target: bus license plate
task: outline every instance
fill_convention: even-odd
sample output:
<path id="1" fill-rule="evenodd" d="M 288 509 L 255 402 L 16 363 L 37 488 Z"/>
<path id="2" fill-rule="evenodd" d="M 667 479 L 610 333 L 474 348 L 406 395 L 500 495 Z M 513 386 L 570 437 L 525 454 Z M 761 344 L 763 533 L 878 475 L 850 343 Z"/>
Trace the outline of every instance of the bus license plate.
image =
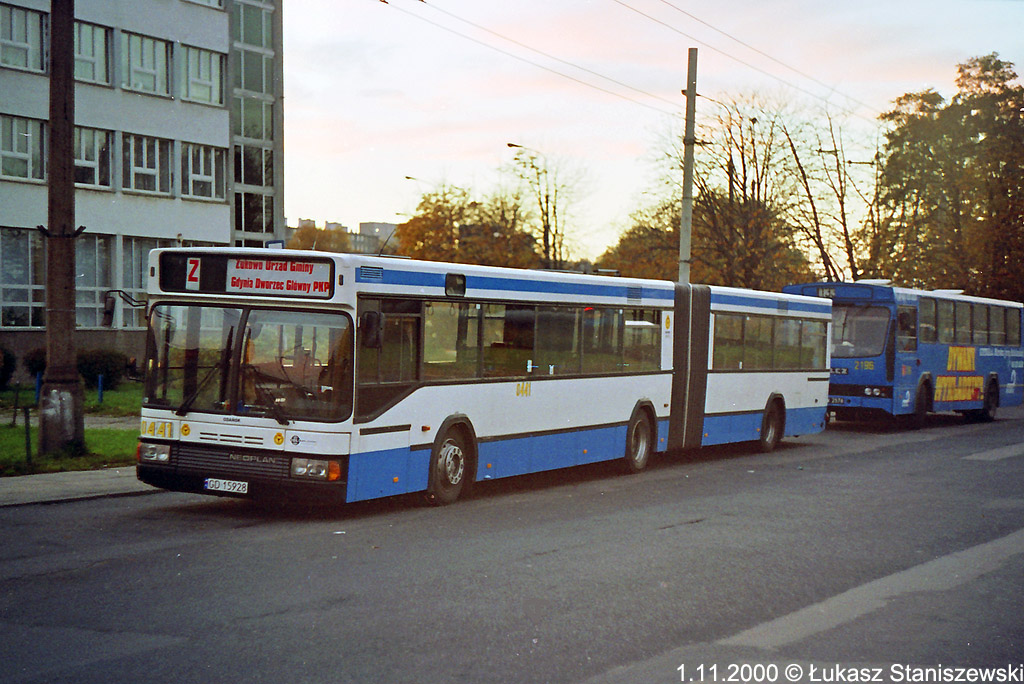
<path id="1" fill-rule="evenodd" d="M 211 478 L 207 478 L 204 482 L 204 488 L 208 491 L 221 492 L 239 494 L 248 494 L 248 483 L 243 481 L 236 481 Z"/>

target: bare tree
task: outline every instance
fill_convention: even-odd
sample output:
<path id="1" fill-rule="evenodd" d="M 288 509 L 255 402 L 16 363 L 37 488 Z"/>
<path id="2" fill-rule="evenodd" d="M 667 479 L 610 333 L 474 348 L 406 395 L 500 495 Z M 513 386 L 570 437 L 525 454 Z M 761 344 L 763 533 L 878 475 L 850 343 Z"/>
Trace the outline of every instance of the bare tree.
<path id="1" fill-rule="evenodd" d="M 550 162 L 545 154 L 515 143 L 508 143 L 509 147 L 516 150 L 511 169 L 514 175 L 524 183 L 536 206 L 542 252 L 542 268 L 563 268 L 568 257 L 565 241 L 567 208 L 571 202 L 575 184 L 565 171 Z"/>

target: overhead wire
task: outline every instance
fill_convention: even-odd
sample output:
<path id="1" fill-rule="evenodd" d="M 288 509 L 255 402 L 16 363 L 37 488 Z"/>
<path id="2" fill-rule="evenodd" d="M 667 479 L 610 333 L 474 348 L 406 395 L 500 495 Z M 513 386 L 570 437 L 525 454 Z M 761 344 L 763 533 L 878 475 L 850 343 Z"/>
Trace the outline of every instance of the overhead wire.
<path id="1" fill-rule="evenodd" d="M 741 59 L 698 38 L 672 25 L 621 0 L 611 0 L 617 4 L 641 16 L 697 43 L 723 56 L 779 82 L 788 87 L 829 104 L 834 104 L 829 99 L 789 81 L 777 75 Z M 867 119 L 853 108 L 840 106 L 841 110 L 848 114 Z"/>
<path id="2" fill-rule="evenodd" d="M 613 91 L 563 72 L 467 34 L 406 9 L 386 0 L 379 0 L 384 4 L 426 23 L 500 53 L 567 79 L 584 86 L 670 116 L 675 116 L 678 112 L 669 111 L 621 93 Z M 420 3 L 480 30 L 484 31 L 523 48 L 576 69 L 589 73 L 602 79 L 681 109 L 682 105 L 634 87 L 591 70 L 532 47 L 457 16 L 452 13 L 434 6 L 424 0 L 419 0 Z"/>
<path id="3" fill-rule="evenodd" d="M 434 4 L 419 0 L 429 7 L 454 19 L 468 25 L 542 56 L 587 73 L 650 98 L 658 100 L 674 107 L 679 107 L 680 103 L 672 101 L 659 95 L 651 93 L 588 68 L 558 57 L 550 53 L 538 49 L 517 40 L 504 35 L 486 27 L 461 17 Z"/>
<path id="4" fill-rule="evenodd" d="M 580 85 L 670 116 L 678 115 L 683 103 L 678 103 L 534 47 L 467 19 L 425 0 L 417 2 L 441 14 L 520 48 L 630 91 L 673 107 L 675 111 L 668 111 L 658 106 L 596 84 L 511 51 L 404 8 L 393 1 L 378 0 L 418 20 L 499 53 L 574 82 Z M 748 62 L 640 9 L 622 0 L 611 1 L 646 19 L 687 38 L 710 50 L 810 97 L 836 107 L 845 113 L 875 123 L 852 107 L 838 104 L 830 99 Z M 666 0 L 658 1 L 769 60 L 861 107 L 877 112 L 868 105 L 754 47 Z M 724 104 L 698 92 L 698 96 L 724 106 Z"/>
<path id="5" fill-rule="evenodd" d="M 658 0 L 663 4 L 715 31 L 729 39 L 791 71 L 799 76 L 825 88 L 832 90 L 848 100 L 870 110 L 875 111 L 872 106 L 838 90 L 834 87 L 780 60 L 752 45 L 718 28 L 710 23 L 683 9 L 668 0 Z"/>

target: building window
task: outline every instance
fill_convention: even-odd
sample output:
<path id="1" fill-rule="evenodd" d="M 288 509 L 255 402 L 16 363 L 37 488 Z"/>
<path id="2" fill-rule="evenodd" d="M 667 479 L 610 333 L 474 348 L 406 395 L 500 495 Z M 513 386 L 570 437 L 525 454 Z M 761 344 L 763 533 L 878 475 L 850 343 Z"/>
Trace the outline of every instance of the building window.
<path id="1" fill-rule="evenodd" d="M 171 43 L 162 40 L 124 32 L 121 36 L 121 56 L 122 88 L 161 95 L 170 95 L 169 79 L 171 58 Z"/>
<path id="2" fill-rule="evenodd" d="M 44 126 L 42 121 L 4 115 L 0 115 L 0 177 L 8 178 L 44 180 L 45 151 Z"/>
<path id="3" fill-rule="evenodd" d="M 226 150 L 209 146 L 187 143 L 183 143 L 181 161 L 182 196 L 186 197 L 225 200 Z"/>
<path id="4" fill-rule="evenodd" d="M 217 8 L 223 8 L 224 4 L 224 0 L 187 0 L 190 2 L 201 5 Z"/>
<path id="5" fill-rule="evenodd" d="M 267 9 L 236 2 L 234 6 L 233 38 L 237 41 L 249 45 L 270 49 L 272 48 L 272 11 Z"/>
<path id="6" fill-rule="evenodd" d="M 45 280 L 44 253 L 41 235 L 36 231 L 20 229 L 0 228 L 0 327 L 39 327 L 45 325 Z"/>
<path id="7" fill-rule="evenodd" d="M 105 85 L 111 85 L 109 55 L 110 29 L 103 27 L 76 21 L 74 31 L 74 50 L 75 60 L 74 75 L 76 80 Z"/>
<path id="8" fill-rule="evenodd" d="M 238 69 L 234 75 L 233 85 L 238 88 L 258 93 L 273 94 L 273 78 L 272 74 L 273 64 L 273 59 L 271 55 L 251 50 L 241 49 L 236 49 L 235 52 Z"/>
<path id="9" fill-rule="evenodd" d="M 236 183 L 264 187 L 273 187 L 273 150 L 251 145 L 234 145 L 234 179 Z"/>
<path id="10" fill-rule="evenodd" d="M 84 234 L 76 239 L 76 251 L 75 255 L 76 277 L 75 281 L 76 295 L 76 323 L 78 327 L 95 327 L 100 325 L 103 317 L 105 293 L 111 288 L 112 276 L 112 255 L 113 238 L 109 236 Z"/>
<path id="11" fill-rule="evenodd" d="M 113 132 L 96 129 L 76 127 L 74 131 L 75 183 L 79 185 L 103 188 L 111 188 L 111 161 Z"/>
<path id="12" fill-rule="evenodd" d="M 185 46 L 182 51 L 185 75 L 182 81 L 182 97 L 187 100 L 209 104 L 222 105 L 224 101 L 223 92 L 223 75 L 224 55 L 206 50 Z"/>
<path id="13" fill-rule="evenodd" d="M 247 192 L 235 194 L 235 230 L 256 233 L 273 233 L 273 196 Z"/>
<path id="14" fill-rule="evenodd" d="M 234 126 L 233 133 L 238 136 L 258 140 L 273 140 L 273 106 L 271 102 L 250 97 L 233 97 L 233 104 Z"/>
<path id="15" fill-rule="evenodd" d="M 151 193 L 170 194 L 172 177 L 171 164 L 171 141 L 125 133 L 122 142 L 122 188 L 126 190 Z"/>
<path id="16" fill-rule="evenodd" d="M 0 4 L 0 66 L 19 68 L 39 72 L 44 72 L 44 44 L 43 40 L 45 23 L 43 13 L 27 9 Z"/>

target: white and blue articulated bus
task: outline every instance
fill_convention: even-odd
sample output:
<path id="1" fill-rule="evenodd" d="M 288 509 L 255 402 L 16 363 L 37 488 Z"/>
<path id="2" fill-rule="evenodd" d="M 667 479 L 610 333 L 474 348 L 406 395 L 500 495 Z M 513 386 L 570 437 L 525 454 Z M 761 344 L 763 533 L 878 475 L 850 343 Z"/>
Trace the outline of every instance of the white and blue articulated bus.
<path id="1" fill-rule="evenodd" d="M 1020 406 L 1024 395 L 1024 352 L 1021 333 L 1023 304 L 965 295 L 961 291 L 943 290 L 930 291 L 892 286 L 889 281 L 870 280 L 851 282 L 822 282 L 786 286 L 784 292 L 829 298 L 833 303 L 832 365 L 829 401 L 838 418 L 867 418 L 883 416 L 905 416 L 911 425 L 919 425 L 926 414 L 932 411 L 957 411 L 974 420 L 991 421 L 999 406 Z"/>
<path id="2" fill-rule="evenodd" d="M 829 372 L 828 346 L 831 302 L 819 298 L 658 281 L 418 261 L 363 255 L 235 248 L 153 250 L 149 256 L 148 335 L 138 472 L 141 481 L 169 489 L 220 495 L 350 502 L 422 491 L 434 503 L 451 503 L 474 482 L 618 459 L 627 471 L 641 471 L 655 452 L 750 440 L 771 451 L 782 437 L 818 432 L 824 428 Z"/>

